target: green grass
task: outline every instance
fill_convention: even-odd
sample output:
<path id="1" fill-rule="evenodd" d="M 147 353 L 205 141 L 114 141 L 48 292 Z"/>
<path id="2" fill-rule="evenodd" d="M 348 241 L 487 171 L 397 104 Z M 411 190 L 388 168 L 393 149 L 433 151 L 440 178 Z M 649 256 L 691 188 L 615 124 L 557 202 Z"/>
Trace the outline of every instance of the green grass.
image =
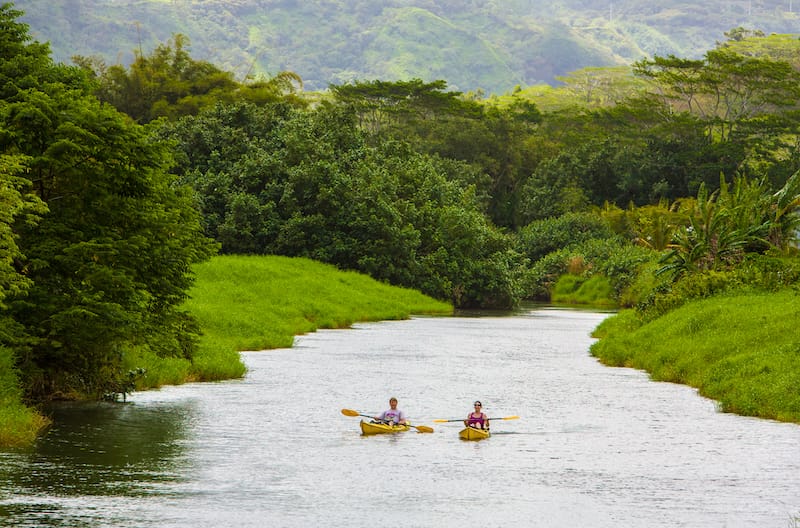
<path id="1" fill-rule="evenodd" d="M 565 274 L 560 277 L 554 286 L 550 296 L 553 303 L 576 304 L 598 307 L 615 307 L 616 303 L 613 299 L 614 291 L 608 279 L 601 275 L 594 275 L 587 279 L 583 277 L 571 274 Z"/>
<path id="2" fill-rule="evenodd" d="M 348 328 L 355 322 L 406 319 L 412 314 L 452 314 L 453 307 L 410 289 L 394 287 L 374 280 L 364 274 L 340 271 L 334 267 L 307 259 L 272 256 L 218 256 L 194 268 L 197 280 L 184 307 L 199 320 L 203 333 L 199 345 L 199 351 L 192 363 L 177 359 L 166 360 L 142 353 L 133 353 L 126 361 L 126 369 L 145 368 L 146 374 L 136 383 L 139 389 L 191 381 L 210 381 L 235 378 L 244 376 L 245 368 L 239 357 L 239 351 L 291 347 L 296 336 L 324 328 Z"/>
<path id="3" fill-rule="evenodd" d="M 30 445 L 35 439 L 38 433 L 49 423 L 48 419 L 22 403 L 22 395 L 18 381 L 17 373 L 13 365 L 13 355 L 10 349 L 0 347 L 0 446 L 7 447 L 13 447 Z"/>
<path id="4" fill-rule="evenodd" d="M 184 308 L 197 317 L 203 331 L 198 352 L 192 361 L 180 358 L 160 358 L 146 348 L 130 348 L 125 351 L 122 368 L 127 371 L 143 370 L 136 378 L 136 389 L 141 390 L 191 381 L 211 381 L 243 377 L 246 369 L 240 358 L 239 351 L 291 347 L 295 336 L 324 328 L 346 328 L 356 322 L 406 319 L 412 314 L 452 314 L 453 307 L 413 290 L 389 286 L 357 273 L 340 271 L 333 267 L 306 259 L 269 256 L 219 256 L 195 267 L 197 279 Z M 0 348 L 0 446 L 29 446 L 49 421 L 34 410 L 23 405 L 11 350 Z"/>
<path id="5" fill-rule="evenodd" d="M 632 310 L 628 310 L 604 321 L 594 333 L 601 339 L 592 346 L 592 353 L 607 365 L 631 367 L 647 371 L 654 380 L 682 383 L 698 388 L 700 394 L 718 401 L 721 411 L 788 422 L 800 423 L 800 335 L 797 330 L 797 323 L 800 319 L 800 294 L 795 290 L 785 290 L 778 293 L 744 293 L 721 295 L 689 303 L 645 324 L 641 324 Z"/>

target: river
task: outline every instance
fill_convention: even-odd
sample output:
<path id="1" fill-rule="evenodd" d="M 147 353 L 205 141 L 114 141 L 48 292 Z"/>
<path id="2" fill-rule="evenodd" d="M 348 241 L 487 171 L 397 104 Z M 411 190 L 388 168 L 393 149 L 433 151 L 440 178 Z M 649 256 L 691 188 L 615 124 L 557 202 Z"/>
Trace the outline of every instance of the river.
<path id="1" fill-rule="evenodd" d="M 242 353 L 249 372 L 243 380 L 183 385 L 132 394 L 127 404 L 68 404 L 55 408 L 55 424 L 33 449 L 0 451 L 0 522 L 7 527 L 262 527 L 365 526 L 444 527 L 474 522 L 483 526 L 596 527 L 800 527 L 800 426 L 719 413 L 714 403 L 685 386 L 650 381 L 644 372 L 603 366 L 589 355 L 590 331 L 608 314 L 536 307 L 511 316 L 418 317 L 405 321 L 358 324 L 348 330 L 324 330 L 297 338 L 294 348 Z M 434 432 L 362 437 L 357 418 L 341 415 L 342 407 L 373 415 L 385 408 L 393 395 L 415 424 L 433 426 Z M 520 418 L 493 422 L 491 439 L 475 442 L 458 440 L 459 424 L 432 421 L 465 417 L 478 398 L 489 416 Z"/>

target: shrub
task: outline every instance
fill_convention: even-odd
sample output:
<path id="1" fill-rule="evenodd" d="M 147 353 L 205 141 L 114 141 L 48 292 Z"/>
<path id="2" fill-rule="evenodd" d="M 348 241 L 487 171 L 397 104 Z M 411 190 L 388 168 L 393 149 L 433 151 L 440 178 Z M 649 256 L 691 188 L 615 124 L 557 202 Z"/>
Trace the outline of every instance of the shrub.
<path id="1" fill-rule="evenodd" d="M 550 253 L 533 264 L 526 277 L 526 298 L 545 300 L 550 299 L 550 293 L 556 283 L 562 275 L 569 273 L 587 278 L 597 275 L 605 277 L 612 290 L 610 297 L 617 304 L 625 293 L 630 296 L 630 286 L 637 280 L 643 269 L 649 273 L 658 258 L 659 254 L 649 249 L 634 245 L 618 237 L 600 239 L 588 239 Z"/>
<path id="2" fill-rule="evenodd" d="M 616 306 L 616 302 L 613 289 L 607 278 L 601 275 L 594 275 L 588 279 L 570 274 L 561 276 L 553 288 L 552 297 L 552 301 L 557 303 L 580 304 L 599 306 Z"/>
<path id="3" fill-rule="evenodd" d="M 661 281 L 636 307 L 648 319 L 655 318 L 679 307 L 691 300 L 709 297 L 716 294 L 744 288 L 761 291 L 774 292 L 790 286 L 800 284 L 800 259 L 756 254 L 748 254 L 740 266 L 732 270 L 697 272 L 685 275 L 672 284 L 667 281 Z"/>
<path id="4" fill-rule="evenodd" d="M 614 234 L 603 219 L 593 213 L 569 213 L 559 217 L 534 221 L 521 229 L 518 238 L 518 251 L 528 257 L 532 261 L 536 261 L 557 250 L 592 239 L 605 238 L 612 238 Z"/>

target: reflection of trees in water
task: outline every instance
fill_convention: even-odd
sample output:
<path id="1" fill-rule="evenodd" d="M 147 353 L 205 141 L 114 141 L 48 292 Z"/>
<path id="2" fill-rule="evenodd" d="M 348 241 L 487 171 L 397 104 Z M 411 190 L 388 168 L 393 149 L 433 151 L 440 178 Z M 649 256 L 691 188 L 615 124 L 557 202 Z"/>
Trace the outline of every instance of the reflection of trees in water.
<path id="1" fill-rule="evenodd" d="M 10 486 L 21 492 L 75 495 L 142 495 L 153 493 L 147 483 L 177 481 L 182 473 L 184 446 L 188 424 L 194 413 L 194 407 L 184 402 L 180 405 L 142 407 L 130 404 L 99 403 L 59 404 L 50 408 L 54 424 L 47 434 L 39 440 L 33 450 L 16 464 L 17 470 L 5 476 Z"/>

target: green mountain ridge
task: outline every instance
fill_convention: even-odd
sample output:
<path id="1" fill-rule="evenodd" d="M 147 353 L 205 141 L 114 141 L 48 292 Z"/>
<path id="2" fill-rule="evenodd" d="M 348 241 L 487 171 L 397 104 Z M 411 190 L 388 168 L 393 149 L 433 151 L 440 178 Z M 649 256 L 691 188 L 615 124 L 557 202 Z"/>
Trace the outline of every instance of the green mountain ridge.
<path id="1" fill-rule="evenodd" d="M 724 39 L 724 32 L 739 27 L 773 33 L 800 33 L 800 19 L 790 0 L 715 0 L 701 4 L 675 0 L 658 3 L 640 0 L 563 0 L 555 3 L 542 0 L 389 0 L 378 2 L 371 0 L 125 0 L 19 0 L 13 5 L 26 13 L 21 20 L 29 25 L 34 39 L 50 42 L 54 60 L 69 63 L 74 55 L 101 57 L 107 64 L 130 63 L 136 49 L 146 54 L 178 32 L 190 38 L 192 57 L 213 63 L 243 79 L 249 75 L 272 76 L 284 70 L 300 74 L 308 91 L 356 80 L 446 80 L 452 90 L 506 93 L 517 85 L 556 84 L 558 77 L 584 67 L 624 65 L 647 56 L 672 54 L 689 58 L 698 57 Z"/>

